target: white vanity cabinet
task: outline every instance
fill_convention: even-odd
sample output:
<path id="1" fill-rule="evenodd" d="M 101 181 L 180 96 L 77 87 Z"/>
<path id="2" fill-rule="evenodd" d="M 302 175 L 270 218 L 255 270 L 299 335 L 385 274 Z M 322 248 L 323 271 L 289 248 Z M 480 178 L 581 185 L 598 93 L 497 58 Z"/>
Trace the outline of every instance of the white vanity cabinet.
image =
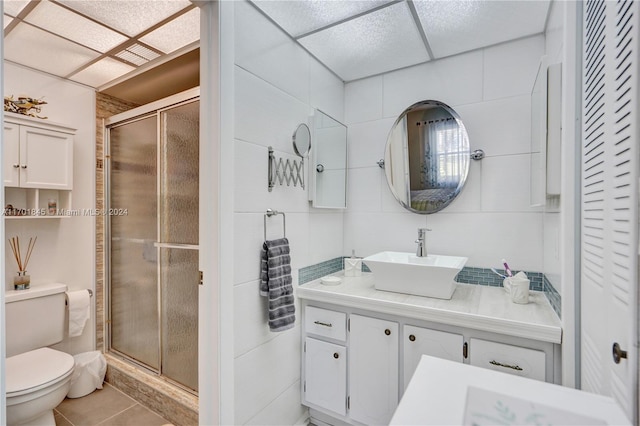
<path id="1" fill-rule="evenodd" d="M 458 362 L 463 362 L 468 346 L 465 346 L 463 335 L 459 334 L 440 331 L 409 325 L 404 325 L 403 330 L 403 382 L 402 391 L 406 388 L 423 354 Z"/>
<path id="2" fill-rule="evenodd" d="M 366 424 L 388 424 L 398 404 L 398 355 L 399 323 L 353 314 L 349 318 L 349 393 L 349 415 L 351 419 Z"/>
<path id="3" fill-rule="evenodd" d="M 348 357 L 346 345 L 347 333 L 347 315 L 343 312 L 307 306 L 304 312 L 303 319 L 305 336 L 303 351 L 303 399 L 306 404 L 343 416 L 347 414 L 347 363 Z"/>
<path id="4" fill-rule="evenodd" d="M 473 365 L 523 377 L 544 381 L 546 376 L 546 361 L 544 351 L 537 350 L 479 339 L 472 338 L 470 341 L 470 364 Z"/>
<path id="5" fill-rule="evenodd" d="M 311 418 L 319 423 L 360 425 L 388 424 L 422 356 L 426 355 L 553 383 L 560 383 L 560 347 L 562 332 L 559 319 L 542 292 L 531 292 L 529 305 L 514 305 L 502 288 L 492 288 L 476 285 L 457 284 L 452 300 L 442 300 L 374 290 L 371 273 L 360 277 L 344 277 L 341 285 L 327 286 L 315 281 L 298 287 L 297 294 L 301 301 L 305 350 L 302 362 L 302 403 L 310 408 Z"/>
<path id="6" fill-rule="evenodd" d="M 347 354 L 346 347 L 308 337 L 305 341 L 304 357 L 305 373 L 305 384 L 304 394 L 307 402 L 318 406 L 341 415 L 346 415 L 347 381 Z"/>
<path id="7" fill-rule="evenodd" d="M 5 188 L 5 202 L 15 207 L 28 210 L 25 216 L 46 215 L 49 200 L 55 200 L 57 209 L 70 209 L 70 192 L 73 187 L 73 142 L 75 130 L 68 127 L 44 120 L 9 113 L 5 113 L 3 129 L 4 146 L 2 155 L 3 159 L 3 180 Z"/>

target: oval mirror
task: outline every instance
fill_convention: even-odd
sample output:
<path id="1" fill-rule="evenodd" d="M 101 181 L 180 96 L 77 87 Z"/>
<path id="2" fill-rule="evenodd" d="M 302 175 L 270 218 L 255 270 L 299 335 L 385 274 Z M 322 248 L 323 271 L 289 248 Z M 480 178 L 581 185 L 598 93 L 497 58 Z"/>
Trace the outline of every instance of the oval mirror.
<path id="1" fill-rule="evenodd" d="M 294 150 L 297 155 L 301 157 L 305 157 L 309 150 L 311 146 L 311 141 L 310 128 L 305 124 L 303 123 L 298 126 L 294 132 L 293 137 L 293 144 Z"/>
<path id="2" fill-rule="evenodd" d="M 416 103 L 405 110 L 394 123 L 387 140 L 384 166 L 388 184 L 393 194 L 400 204 L 410 211 L 421 214 L 437 213 L 451 203 L 463 188 L 468 173 L 470 158 L 470 150 L 467 132 L 459 116 L 452 108 L 441 102 L 429 100 Z"/>

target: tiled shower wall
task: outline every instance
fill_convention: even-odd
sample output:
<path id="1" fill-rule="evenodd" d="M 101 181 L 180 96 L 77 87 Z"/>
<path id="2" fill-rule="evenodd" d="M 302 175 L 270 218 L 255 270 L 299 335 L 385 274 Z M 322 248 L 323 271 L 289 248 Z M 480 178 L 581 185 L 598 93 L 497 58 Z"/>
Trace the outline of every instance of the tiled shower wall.
<path id="1" fill-rule="evenodd" d="M 107 118 L 134 108 L 139 105 L 96 92 L 96 203 L 95 208 L 101 211 L 104 207 L 105 200 L 104 173 L 104 135 L 103 120 Z M 105 224 L 106 216 L 98 216 L 96 219 L 96 289 L 95 293 L 96 305 L 96 348 L 102 351 L 105 351 L 104 332 L 104 315 L 105 311 L 104 302 L 105 266 L 104 240 Z"/>
<path id="2" fill-rule="evenodd" d="M 306 409 L 300 405 L 300 370 L 301 348 L 298 308 L 298 325 L 291 330 L 279 333 L 270 333 L 267 323 L 266 299 L 259 295 L 260 252 L 264 238 L 264 212 L 269 208 L 286 213 L 286 236 L 290 241 L 294 283 L 298 281 L 297 268 L 341 256 L 343 249 L 343 214 L 341 210 L 317 210 L 308 206 L 308 190 L 297 186 L 276 186 L 270 193 L 267 188 L 267 169 L 268 147 L 273 146 L 277 158 L 296 159 L 292 145 L 292 135 L 299 123 L 307 123 L 316 107 L 340 121 L 344 120 L 343 112 L 344 84 L 321 65 L 247 2 L 235 2 L 235 78 L 234 176 L 225 176 L 224 188 L 233 188 L 234 207 L 234 292 L 235 424 L 291 424 L 304 420 Z M 267 219 L 267 239 L 283 236 L 283 217 L 278 215 Z"/>
<path id="3" fill-rule="evenodd" d="M 348 126 L 349 164 L 348 208 L 345 214 L 345 256 L 355 249 L 358 256 L 366 256 L 383 250 L 414 251 L 418 227 L 433 229 L 427 235 L 427 249 L 432 253 L 469 257 L 467 266 L 485 268 L 500 266 L 502 258 L 506 258 L 512 268 L 517 270 L 542 271 L 542 213 L 539 208 L 531 208 L 529 203 L 530 157 L 530 94 L 545 45 L 544 36 L 539 35 L 352 82 L 345 84 L 345 119 Z M 383 158 L 387 135 L 398 115 L 413 103 L 429 99 L 442 101 L 455 109 L 467 128 L 471 149 L 483 149 L 487 157 L 481 161 L 471 161 L 467 182 L 459 197 L 443 211 L 429 215 L 419 215 L 408 212 L 401 208 L 389 191 L 384 172 L 375 162 Z"/>

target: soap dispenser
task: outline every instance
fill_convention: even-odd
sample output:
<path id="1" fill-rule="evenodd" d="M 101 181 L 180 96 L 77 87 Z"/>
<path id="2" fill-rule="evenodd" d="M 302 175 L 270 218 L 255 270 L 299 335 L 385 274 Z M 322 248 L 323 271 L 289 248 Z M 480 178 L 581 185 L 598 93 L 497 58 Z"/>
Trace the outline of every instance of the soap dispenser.
<path id="1" fill-rule="evenodd" d="M 344 277 L 358 277 L 362 275 L 362 259 L 355 256 L 355 250 L 352 250 L 352 254 L 351 258 L 344 258 Z"/>

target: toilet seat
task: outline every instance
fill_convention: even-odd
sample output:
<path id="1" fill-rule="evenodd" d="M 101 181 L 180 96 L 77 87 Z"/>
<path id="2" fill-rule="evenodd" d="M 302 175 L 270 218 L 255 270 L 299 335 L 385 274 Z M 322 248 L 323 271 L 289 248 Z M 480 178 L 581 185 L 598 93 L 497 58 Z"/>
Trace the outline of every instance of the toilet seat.
<path id="1" fill-rule="evenodd" d="M 45 347 L 10 357 L 6 359 L 5 368 L 6 373 L 5 375 L 6 395 L 7 399 L 35 392 L 40 389 L 45 388 L 56 382 L 61 381 L 72 374 L 74 367 L 74 359 L 71 355 Z"/>

